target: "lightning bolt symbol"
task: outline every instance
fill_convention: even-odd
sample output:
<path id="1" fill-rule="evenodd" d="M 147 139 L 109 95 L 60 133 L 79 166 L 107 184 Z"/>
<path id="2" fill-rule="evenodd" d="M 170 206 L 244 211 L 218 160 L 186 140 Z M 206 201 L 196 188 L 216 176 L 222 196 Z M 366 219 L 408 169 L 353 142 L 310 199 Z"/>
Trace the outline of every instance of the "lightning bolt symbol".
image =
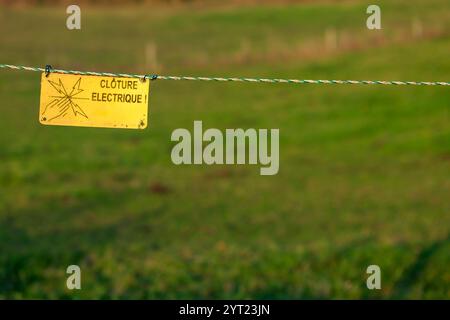
<path id="1" fill-rule="evenodd" d="M 72 97 L 82 92 L 83 91 L 85 90 L 81 89 L 80 90 L 81 77 L 80 77 L 77 82 L 76 82 L 72 88 L 72 90 L 70 94 L 68 95 Z"/>
<path id="2" fill-rule="evenodd" d="M 84 91 L 84 90 L 80 88 L 81 80 L 81 76 L 75 83 L 72 87 L 71 91 L 72 92 L 68 93 L 60 78 L 58 83 L 50 80 L 48 80 L 49 84 L 61 95 L 55 97 L 45 108 L 42 114 L 44 115 L 48 108 L 52 110 L 55 106 L 57 110 L 57 114 L 50 118 L 49 121 L 59 117 L 63 117 L 67 115 L 67 112 L 71 109 L 74 115 L 75 116 L 80 115 L 86 118 L 89 118 L 86 114 L 78 104 L 73 101 L 75 99 L 85 99 L 83 98 L 73 98 L 75 96 Z"/>
<path id="3" fill-rule="evenodd" d="M 72 101 L 71 100 L 72 112 L 73 110 L 75 117 L 78 113 L 79 114 L 85 117 L 85 118 L 89 118 L 88 117 L 81 108 L 80 106 Z"/>
<path id="4" fill-rule="evenodd" d="M 50 80 L 48 80 L 48 81 L 57 92 L 63 95 L 67 95 L 67 93 L 66 93 L 63 85 L 61 81 L 61 79 L 59 79 L 59 83 L 56 83 Z"/>

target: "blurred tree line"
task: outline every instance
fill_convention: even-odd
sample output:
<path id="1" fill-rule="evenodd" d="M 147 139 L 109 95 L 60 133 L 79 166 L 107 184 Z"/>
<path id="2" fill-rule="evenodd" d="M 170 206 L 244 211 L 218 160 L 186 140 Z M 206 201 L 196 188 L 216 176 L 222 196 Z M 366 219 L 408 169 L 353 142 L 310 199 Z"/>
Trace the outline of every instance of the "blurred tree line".
<path id="1" fill-rule="evenodd" d="M 142 4 L 147 3 L 170 4 L 198 2 L 218 2 L 215 0 L 75 0 L 14 0 L 0 0 L 0 4 L 9 5 L 31 5 L 29 6 L 38 5 L 53 5 L 68 4 L 66 5 L 75 4 L 90 4 L 97 5 L 95 4 L 103 5 L 112 4 L 110 5 L 131 4 Z"/>
<path id="2" fill-rule="evenodd" d="M 32 6 L 47 5 L 66 5 L 75 4 L 80 5 L 84 4 L 101 5 L 147 4 L 187 4 L 191 3 L 218 4 L 223 4 L 227 3 L 232 4 L 248 4 L 271 3 L 290 3 L 314 1 L 315 0 L 224 0 L 226 1 L 220 0 L 0 0 L 0 5 L 19 6 L 24 6 L 28 5 Z"/>

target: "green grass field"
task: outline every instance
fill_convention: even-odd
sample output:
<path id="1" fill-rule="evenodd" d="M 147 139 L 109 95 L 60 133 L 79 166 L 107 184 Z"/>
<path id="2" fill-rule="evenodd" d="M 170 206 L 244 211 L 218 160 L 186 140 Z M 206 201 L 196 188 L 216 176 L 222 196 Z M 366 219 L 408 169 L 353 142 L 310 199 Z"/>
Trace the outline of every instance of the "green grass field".
<path id="1" fill-rule="evenodd" d="M 288 298 L 450 298 L 450 90 L 446 87 L 290 85 L 159 81 L 151 83 L 149 127 L 145 131 L 41 126 L 38 121 L 40 73 L 0 70 L 0 80 L 0 298 L 146 298 Z M 82 31 L 67 31 L 65 7 L 16 9 L 0 7 L 0 63 L 4 63 L 95 71 L 154 73 L 169 75 L 204 75 L 320 79 L 348 79 L 450 81 L 450 18 L 447 0 L 382 2 L 382 31 L 368 31 L 365 26 L 367 2 L 326 3 L 280 6 L 209 8 L 188 7 L 166 8 L 139 7 L 109 8 L 82 7 Z M 178 127 L 192 130 L 193 120 L 202 120 L 205 128 L 280 128 L 280 170 L 277 176 L 259 176 L 259 166 L 174 166 L 171 161 L 171 132 Z M 66 287 L 66 266 L 78 263 L 82 270 L 82 291 L 69 291 Z M 382 267 L 382 291 L 366 289 L 366 267 L 372 263 Z M 323 37 L 333 29 L 338 36 L 338 47 L 328 48 Z"/>

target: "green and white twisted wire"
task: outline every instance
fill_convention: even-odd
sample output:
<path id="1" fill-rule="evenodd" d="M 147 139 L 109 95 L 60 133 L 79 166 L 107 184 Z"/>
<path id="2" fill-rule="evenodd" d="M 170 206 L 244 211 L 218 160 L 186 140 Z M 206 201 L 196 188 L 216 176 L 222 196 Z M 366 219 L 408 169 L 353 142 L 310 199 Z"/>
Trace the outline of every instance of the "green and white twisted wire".
<path id="1" fill-rule="evenodd" d="M 306 84 L 355 84 L 378 85 L 395 85 L 438 86 L 450 86 L 450 82 L 439 82 L 417 81 L 391 81 L 369 80 L 317 80 L 299 79 L 253 78 L 231 77 L 212 77 L 190 76 L 176 76 L 154 75 L 144 75 L 120 73 L 102 72 L 85 71 L 65 70 L 59 69 L 21 66 L 5 64 L 0 64 L 0 68 L 6 68 L 16 70 L 59 73 L 64 74 L 90 75 L 97 76 L 124 77 L 157 80 L 177 80 L 202 81 L 242 82 L 265 83 L 283 83 Z"/>

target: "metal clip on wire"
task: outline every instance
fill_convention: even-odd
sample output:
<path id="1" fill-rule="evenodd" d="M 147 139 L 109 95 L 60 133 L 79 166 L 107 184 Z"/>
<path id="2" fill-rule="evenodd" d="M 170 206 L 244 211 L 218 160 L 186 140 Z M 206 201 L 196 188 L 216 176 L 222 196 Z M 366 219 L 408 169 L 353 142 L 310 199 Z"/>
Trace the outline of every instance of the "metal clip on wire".
<path id="1" fill-rule="evenodd" d="M 46 65 L 45 68 L 45 76 L 48 77 L 52 69 L 51 65 Z"/>
<path id="2" fill-rule="evenodd" d="M 149 75 L 151 76 L 147 75 L 144 75 L 142 79 L 141 78 L 142 82 L 145 82 L 147 78 L 151 80 L 155 80 L 159 77 L 156 75 Z"/>

